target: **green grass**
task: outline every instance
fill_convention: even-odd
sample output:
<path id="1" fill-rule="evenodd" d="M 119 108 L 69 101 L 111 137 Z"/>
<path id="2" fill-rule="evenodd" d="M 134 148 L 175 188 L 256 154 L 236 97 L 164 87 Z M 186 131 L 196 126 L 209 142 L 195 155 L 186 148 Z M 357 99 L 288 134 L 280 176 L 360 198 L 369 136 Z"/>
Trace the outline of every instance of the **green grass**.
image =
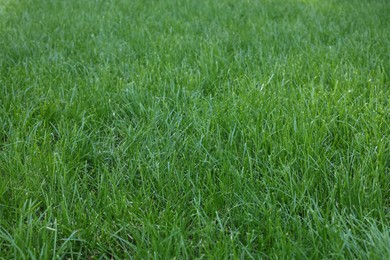
<path id="1" fill-rule="evenodd" d="M 335 259 L 390 259 L 390 2 L 386 0 L 274 0 L 164 0 L 66 0 L 0 0 L 0 259 L 99 258 L 187 258 L 224 259 L 228 258 Z"/>

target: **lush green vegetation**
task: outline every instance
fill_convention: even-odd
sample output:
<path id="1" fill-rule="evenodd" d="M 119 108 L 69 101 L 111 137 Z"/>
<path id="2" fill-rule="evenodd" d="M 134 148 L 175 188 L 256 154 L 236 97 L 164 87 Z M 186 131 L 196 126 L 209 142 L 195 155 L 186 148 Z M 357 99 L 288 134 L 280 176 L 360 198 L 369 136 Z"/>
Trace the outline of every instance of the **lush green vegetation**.
<path id="1" fill-rule="evenodd" d="M 122 258 L 126 257 L 169 258 L 335 258 L 390 259 L 389 219 L 390 215 L 390 2 L 386 0 L 301 0 L 160 0 L 46 0 L 0 0 L 0 258 Z"/>

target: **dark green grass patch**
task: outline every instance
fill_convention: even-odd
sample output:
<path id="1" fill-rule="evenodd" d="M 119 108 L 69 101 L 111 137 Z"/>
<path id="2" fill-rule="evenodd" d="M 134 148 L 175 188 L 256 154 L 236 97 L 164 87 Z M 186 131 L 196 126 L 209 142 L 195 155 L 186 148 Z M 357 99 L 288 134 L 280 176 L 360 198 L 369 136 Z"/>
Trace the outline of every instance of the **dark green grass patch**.
<path id="1" fill-rule="evenodd" d="M 390 25 L 388 1 L 244 0 L 127 1 L 123 0 L 101 1 L 62 1 L 0 0 L 0 258 L 218 258 L 342 258 L 385 259 L 390 257 L 389 211 L 390 199 Z"/>

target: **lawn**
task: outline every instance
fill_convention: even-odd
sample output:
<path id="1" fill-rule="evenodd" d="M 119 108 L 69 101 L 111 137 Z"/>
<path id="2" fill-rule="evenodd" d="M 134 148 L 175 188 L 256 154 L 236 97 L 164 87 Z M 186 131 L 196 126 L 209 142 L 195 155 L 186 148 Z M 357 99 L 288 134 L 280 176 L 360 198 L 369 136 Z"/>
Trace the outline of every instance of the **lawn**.
<path id="1" fill-rule="evenodd" d="M 121 259 L 125 258 L 184 259 L 307 259 L 390 259 L 390 1 L 386 0 L 82 0 L 0 0 L 0 259 Z"/>

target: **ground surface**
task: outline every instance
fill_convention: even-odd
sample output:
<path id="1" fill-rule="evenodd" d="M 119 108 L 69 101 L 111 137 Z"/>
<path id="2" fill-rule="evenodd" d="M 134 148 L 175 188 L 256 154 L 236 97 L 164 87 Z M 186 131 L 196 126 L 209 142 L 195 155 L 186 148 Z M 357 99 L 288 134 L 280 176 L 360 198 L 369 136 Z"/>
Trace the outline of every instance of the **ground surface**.
<path id="1" fill-rule="evenodd" d="M 1 0 L 0 5 L 0 258 L 121 258 L 130 256 L 167 259 L 172 258 L 336 258 L 390 259 L 389 220 L 390 184 L 390 1 L 384 0 L 308 0 L 304 1 L 284 0 L 165 0 L 113 0 L 109 1 L 89 0 Z"/>

